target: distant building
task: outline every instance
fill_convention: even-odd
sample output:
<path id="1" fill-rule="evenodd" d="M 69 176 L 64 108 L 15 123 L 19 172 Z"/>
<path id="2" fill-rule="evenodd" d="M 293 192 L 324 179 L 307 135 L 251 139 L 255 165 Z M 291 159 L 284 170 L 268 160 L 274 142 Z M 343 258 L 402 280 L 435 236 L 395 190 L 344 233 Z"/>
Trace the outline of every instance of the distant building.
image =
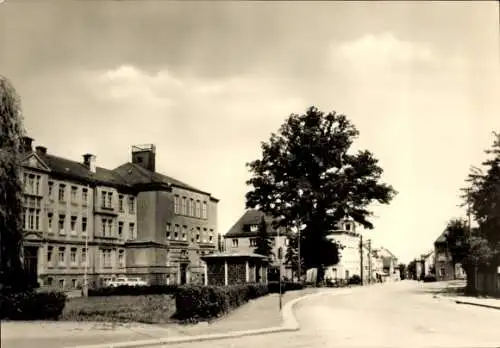
<path id="1" fill-rule="evenodd" d="M 271 217 L 267 216 L 261 211 L 250 209 L 245 212 L 236 222 L 224 236 L 224 249 L 226 252 L 243 253 L 254 253 L 260 226 L 263 216 L 266 222 L 267 229 L 272 241 L 272 254 L 270 258 L 270 266 L 276 269 L 279 265 L 278 254 L 278 250 L 281 249 L 282 253 L 281 271 L 283 277 L 292 278 L 292 271 L 290 266 L 285 264 L 285 256 L 288 243 L 287 231 L 283 228 L 279 228 L 279 239 L 278 236 L 278 230 L 271 225 L 273 221 Z"/>
<path id="2" fill-rule="evenodd" d="M 339 252 L 340 260 L 338 264 L 326 267 L 325 278 L 336 279 L 349 279 L 354 275 L 361 276 L 361 252 L 360 250 L 361 234 L 356 231 L 356 225 L 354 221 L 347 219 L 342 221 L 338 229 L 331 231 L 328 237 L 329 238 L 344 247 Z M 367 277 L 369 273 L 368 260 L 368 252 L 367 248 L 363 248 L 364 255 L 364 262 L 363 262 L 365 270 L 363 276 Z"/>
<path id="3" fill-rule="evenodd" d="M 444 231 L 436 240 L 434 244 L 435 261 L 436 279 L 439 281 L 443 281 L 459 279 L 465 279 L 465 273 L 461 265 L 458 262 L 454 267 L 451 253 L 448 247 L 446 237 L 446 231 Z"/>
<path id="4" fill-rule="evenodd" d="M 25 136 L 21 178 L 23 182 L 24 196 L 23 224 L 25 237 L 24 248 L 25 263 L 32 277 L 45 287 L 53 287 L 61 289 L 75 289 L 82 286 L 86 275 L 90 286 L 100 286 L 105 281 L 117 276 L 138 276 L 154 283 L 203 283 L 204 267 L 200 257 L 215 251 L 217 247 L 217 199 L 207 193 L 155 171 L 156 152 L 154 145 L 133 147 L 130 161 L 113 170 L 97 167 L 95 155 L 84 154 L 81 162 L 51 155 L 44 146 L 32 147 L 33 139 Z"/>

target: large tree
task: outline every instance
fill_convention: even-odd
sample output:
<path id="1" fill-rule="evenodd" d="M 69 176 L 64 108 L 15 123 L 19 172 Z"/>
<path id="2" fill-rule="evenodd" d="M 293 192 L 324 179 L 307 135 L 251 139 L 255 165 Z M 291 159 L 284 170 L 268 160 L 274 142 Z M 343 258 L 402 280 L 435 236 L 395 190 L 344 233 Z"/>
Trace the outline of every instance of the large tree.
<path id="1" fill-rule="evenodd" d="M 4 77 L 0 75 L 0 256 L 0 292 L 25 290 L 27 285 L 22 258 L 22 245 L 23 237 L 21 216 L 22 212 L 22 188 L 19 175 L 21 154 L 22 138 L 24 132 L 21 115 L 19 98 L 12 84 Z"/>
<path id="2" fill-rule="evenodd" d="M 457 218 L 449 221 L 446 227 L 445 232 L 446 244 L 449 251 L 451 255 L 452 261 L 454 266 L 459 263 L 463 265 L 465 263 L 470 251 L 469 236 L 469 228 L 466 221 Z"/>
<path id="3" fill-rule="evenodd" d="M 483 266 L 494 266 L 500 262 L 500 133 L 494 133 L 494 140 L 491 148 L 485 151 L 489 158 L 483 162 L 482 167 L 472 167 L 471 172 L 468 177 L 469 187 L 465 189 L 465 202 L 478 225 L 477 232 L 471 236 L 475 249 L 481 249 L 489 256 L 489 260 L 479 258 L 478 262 L 483 263 Z"/>
<path id="4" fill-rule="evenodd" d="M 366 228 L 372 229 L 373 225 L 370 221 L 371 214 L 369 207 L 373 201 L 388 205 L 396 193 L 391 186 L 380 182 L 383 171 L 374 155 L 366 150 L 353 153 L 351 147 L 359 132 L 346 116 L 335 112 L 326 114 L 311 106 L 303 115 L 292 114 L 288 117 L 277 133 L 273 133 L 268 141 L 261 143 L 263 157 L 247 164 L 252 175 L 247 183 L 252 187 L 246 196 L 246 208 L 256 208 L 273 217 L 279 225 L 289 228 L 305 225 L 301 242 L 301 249 L 306 268 L 317 268 L 320 281 L 325 266 L 336 264 L 339 260 L 339 247 L 328 238 L 329 232 L 337 227 L 341 220 L 348 217 Z"/>
<path id="5" fill-rule="evenodd" d="M 299 238 L 298 233 L 288 233 L 288 243 L 285 254 L 285 263 L 289 265 L 292 269 L 292 273 L 300 280 L 305 271 L 305 267 L 303 254 L 301 254 L 301 269 L 300 276 L 298 273 L 299 259 L 298 242 Z"/>
<path id="6" fill-rule="evenodd" d="M 256 246 L 254 250 L 255 254 L 263 255 L 269 257 L 273 256 L 272 243 L 272 239 L 267 229 L 267 224 L 263 216 L 259 225 L 258 234 L 256 240 Z"/>

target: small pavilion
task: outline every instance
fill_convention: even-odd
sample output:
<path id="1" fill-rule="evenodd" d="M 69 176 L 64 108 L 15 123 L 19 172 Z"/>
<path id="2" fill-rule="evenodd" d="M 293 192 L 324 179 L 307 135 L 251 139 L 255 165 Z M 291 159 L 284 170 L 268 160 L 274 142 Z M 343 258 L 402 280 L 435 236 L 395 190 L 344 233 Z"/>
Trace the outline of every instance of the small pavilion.
<path id="1" fill-rule="evenodd" d="M 267 284 L 267 274 L 269 261 L 267 257 L 262 255 L 252 253 L 232 252 L 222 252 L 204 256 L 201 259 L 206 262 L 205 273 L 205 285 L 216 285 L 220 286 L 250 283 L 256 283 Z"/>

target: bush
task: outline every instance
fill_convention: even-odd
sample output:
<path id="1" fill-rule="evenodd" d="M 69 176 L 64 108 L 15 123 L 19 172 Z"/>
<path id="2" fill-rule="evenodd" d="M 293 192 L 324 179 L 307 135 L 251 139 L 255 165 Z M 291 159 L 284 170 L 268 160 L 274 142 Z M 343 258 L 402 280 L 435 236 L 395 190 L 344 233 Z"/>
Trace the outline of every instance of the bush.
<path id="1" fill-rule="evenodd" d="M 437 281 L 435 276 L 429 275 L 428 275 L 424 277 L 423 280 L 425 282 L 435 282 Z"/>
<path id="2" fill-rule="evenodd" d="M 175 294 L 178 288 L 178 285 L 160 285 L 138 286 L 125 286 L 112 287 L 108 287 L 95 289 L 89 289 L 88 296 L 129 296 L 152 295 L 158 295 Z"/>
<path id="3" fill-rule="evenodd" d="M 176 307 L 176 312 L 175 317 L 180 320 L 192 322 L 202 319 L 206 319 L 215 318 L 227 313 L 232 309 L 240 306 L 250 300 L 268 294 L 268 286 L 256 284 L 245 284 L 243 285 L 236 285 L 224 287 L 222 286 L 202 286 L 196 285 L 179 287 L 175 297 Z"/>
<path id="4" fill-rule="evenodd" d="M 361 284 L 361 277 L 358 275 L 354 275 L 350 278 L 349 279 L 348 284 L 353 285 L 357 285 Z"/>
<path id="5" fill-rule="evenodd" d="M 6 293 L 0 294 L 1 319 L 20 320 L 57 320 L 63 311 L 66 303 L 66 296 L 64 293 L 56 292 L 40 292 L 40 293 L 29 291 L 30 292 L 14 293 Z"/>

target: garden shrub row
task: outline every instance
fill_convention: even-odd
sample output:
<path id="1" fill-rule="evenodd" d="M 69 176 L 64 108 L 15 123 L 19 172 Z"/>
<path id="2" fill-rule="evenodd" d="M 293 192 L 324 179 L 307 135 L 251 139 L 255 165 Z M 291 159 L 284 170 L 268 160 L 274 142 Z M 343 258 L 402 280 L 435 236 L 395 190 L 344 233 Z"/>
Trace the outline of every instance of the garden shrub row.
<path id="1" fill-rule="evenodd" d="M 194 322 L 199 320 L 219 317 L 232 309 L 240 306 L 252 299 L 263 296 L 269 293 L 268 286 L 257 284 L 241 284 L 243 285 L 223 286 L 187 286 L 179 287 L 175 297 L 176 303 L 176 311 L 175 318 L 184 321 Z"/>
<path id="2" fill-rule="evenodd" d="M 177 285 L 159 285 L 137 286 L 125 286 L 111 287 L 107 287 L 92 289 L 88 289 L 88 296 L 128 296 L 151 295 L 175 295 L 176 292 L 179 286 Z"/>
<path id="3" fill-rule="evenodd" d="M 67 297 L 64 293 L 56 292 L 44 292 L 26 291 L 28 292 L 12 293 L 4 293 L 0 294 L 0 319 L 19 320 L 57 320 L 63 311 L 65 306 Z"/>

